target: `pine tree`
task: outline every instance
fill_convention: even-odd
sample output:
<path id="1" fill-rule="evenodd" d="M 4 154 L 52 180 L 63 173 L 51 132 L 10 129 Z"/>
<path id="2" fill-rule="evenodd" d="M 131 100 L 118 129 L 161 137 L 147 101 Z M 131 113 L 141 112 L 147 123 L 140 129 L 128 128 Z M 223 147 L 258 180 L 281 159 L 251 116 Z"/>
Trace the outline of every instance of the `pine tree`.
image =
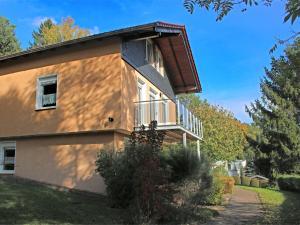
<path id="1" fill-rule="evenodd" d="M 53 29 L 55 25 L 52 21 L 51 19 L 48 19 L 41 23 L 38 29 L 38 31 L 33 31 L 32 35 L 33 39 L 33 43 L 30 43 L 30 47 L 32 48 L 35 47 L 39 47 L 44 46 L 50 43 L 50 39 L 47 34 Z M 57 37 L 56 40 L 53 40 L 54 43 L 58 42 Z"/>
<path id="2" fill-rule="evenodd" d="M 19 41 L 17 39 L 15 35 L 15 26 L 10 23 L 9 20 L 4 17 L 1 17 L 0 15 L 0 57 L 3 56 L 15 53 L 21 50 Z"/>
<path id="3" fill-rule="evenodd" d="M 255 125 L 261 129 L 261 135 L 255 140 L 253 139 L 249 142 L 259 151 L 257 157 L 258 166 L 267 167 L 262 169 L 268 174 L 264 175 L 272 176 L 275 173 L 300 173 L 300 39 L 296 39 L 294 43 L 285 50 L 285 55 L 277 59 L 272 58 L 271 69 L 265 69 L 266 74 L 261 83 L 261 88 L 262 96 L 260 100 L 256 100 L 250 107 L 245 108 L 253 120 Z"/>
<path id="4" fill-rule="evenodd" d="M 53 23 L 52 19 L 48 19 L 41 23 L 37 31 L 33 31 L 32 35 L 33 39 L 33 43 L 30 43 L 30 48 L 40 47 L 57 43 L 70 40 L 87 36 L 90 34 L 90 30 L 82 28 L 76 25 L 74 19 L 70 17 L 69 17 L 62 19 L 61 23 L 57 24 Z"/>

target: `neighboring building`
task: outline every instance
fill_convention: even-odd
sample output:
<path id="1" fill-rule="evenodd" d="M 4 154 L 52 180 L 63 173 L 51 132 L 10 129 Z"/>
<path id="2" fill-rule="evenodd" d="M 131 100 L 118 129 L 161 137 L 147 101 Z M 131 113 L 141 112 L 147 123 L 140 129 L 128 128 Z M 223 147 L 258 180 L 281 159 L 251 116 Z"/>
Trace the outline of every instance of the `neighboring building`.
<path id="1" fill-rule="evenodd" d="M 245 170 L 247 164 L 246 160 L 236 160 L 234 161 L 230 161 L 228 164 L 228 170 L 229 176 L 242 176 L 241 172 Z"/>
<path id="2" fill-rule="evenodd" d="M 0 58 L 0 173 L 7 174 L 51 184 L 93 192 L 102 193 L 106 191 L 103 180 L 95 171 L 95 162 L 98 151 L 104 148 L 121 149 L 130 133 L 142 124 L 149 124 L 152 119 L 158 121 L 158 129 L 166 130 L 166 141 L 182 141 L 186 144 L 186 139 L 198 141 L 202 139 L 202 123 L 176 99 L 176 95 L 183 93 L 194 93 L 202 91 L 186 32 L 185 27 L 161 22 L 153 23 L 90 36 L 49 46 L 30 50 Z"/>

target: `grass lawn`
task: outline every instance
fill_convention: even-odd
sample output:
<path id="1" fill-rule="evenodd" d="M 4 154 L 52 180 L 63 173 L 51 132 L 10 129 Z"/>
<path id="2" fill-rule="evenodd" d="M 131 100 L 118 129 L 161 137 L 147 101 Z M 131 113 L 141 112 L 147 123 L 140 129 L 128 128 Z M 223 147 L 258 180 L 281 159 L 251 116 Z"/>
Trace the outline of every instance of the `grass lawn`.
<path id="1" fill-rule="evenodd" d="M 260 224 L 292 225 L 300 224 L 300 193 L 283 191 L 279 191 L 261 188 L 257 188 L 242 186 L 238 186 L 244 189 L 251 190 L 257 192 L 264 206 L 265 210 L 265 214 L 264 219 Z"/>
<path id="2" fill-rule="evenodd" d="M 107 200 L 104 196 L 93 195 L 55 190 L 51 188 L 39 185 L 17 182 L 12 179 L 6 179 L 0 178 L 0 224 L 113 224 L 120 223 L 120 218 L 122 211 L 108 207 Z"/>

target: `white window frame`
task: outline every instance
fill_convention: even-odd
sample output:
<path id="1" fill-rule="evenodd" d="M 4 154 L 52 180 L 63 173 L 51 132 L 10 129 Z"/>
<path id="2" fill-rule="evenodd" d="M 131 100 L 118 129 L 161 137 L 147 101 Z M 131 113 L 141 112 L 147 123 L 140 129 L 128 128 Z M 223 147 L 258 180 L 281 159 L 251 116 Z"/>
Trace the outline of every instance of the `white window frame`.
<path id="1" fill-rule="evenodd" d="M 58 103 L 57 98 L 58 100 L 58 75 L 56 74 L 49 74 L 51 75 L 41 76 L 37 78 L 36 95 L 36 110 L 50 109 L 54 109 L 57 108 Z M 43 107 L 43 86 L 46 84 L 50 84 L 52 83 L 56 83 L 57 87 L 56 92 L 56 104 L 55 106 L 51 106 Z"/>
<path id="2" fill-rule="evenodd" d="M 151 88 L 149 90 L 149 101 L 151 105 L 151 97 L 155 98 L 154 99 L 154 107 L 155 105 L 154 112 L 154 118 L 159 124 L 159 105 L 157 100 L 159 100 L 159 97 L 158 92 Z M 151 114 L 150 115 L 150 122 L 151 120 Z M 149 109 L 150 114 L 151 112 L 150 112 L 151 110 Z"/>
<path id="3" fill-rule="evenodd" d="M 165 74 L 164 62 L 161 51 L 160 50 L 158 46 L 154 44 L 152 40 L 151 39 L 147 39 L 146 42 L 146 61 L 159 72 L 161 76 L 164 76 Z M 152 51 L 152 55 L 149 54 L 150 51 Z M 149 49 L 148 45 L 152 47 Z M 152 58 L 149 58 L 150 57 Z"/>
<path id="4" fill-rule="evenodd" d="M 14 141 L 10 141 L 8 142 L 0 142 L 0 174 L 14 174 L 16 169 L 16 152 L 17 154 L 16 142 Z M 4 149 L 5 147 L 12 148 L 16 149 L 15 150 L 14 165 L 14 170 L 4 170 Z"/>
<path id="5" fill-rule="evenodd" d="M 163 94 L 162 101 L 162 105 L 165 105 L 163 106 L 162 107 L 162 114 L 163 112 L 163 107 L 165 107 L 166 118 L 164 119 L 167 121 L 162 121 L 162 124 L 170 124 L 169 117 L 169 102 L 170 100 L 164 95 Z"/>
<path id="6" fill-rule="evenodd" d="M 147 105 L 147 102 L 142 102 L 145 101 L 146 101 L 146 86 L 145 82 L 139 79 L 138 78 L 137 87 L 139 89 L 141 89 L 141 93 L 141 98 L 139 98 L 140 96 L 136 96 L 138 97 L 138 99 L 140 106 L 140 121 L 137 122 L 140 122 L 142 124 L 146 123 L 145 122 L 145 109 Z"/>

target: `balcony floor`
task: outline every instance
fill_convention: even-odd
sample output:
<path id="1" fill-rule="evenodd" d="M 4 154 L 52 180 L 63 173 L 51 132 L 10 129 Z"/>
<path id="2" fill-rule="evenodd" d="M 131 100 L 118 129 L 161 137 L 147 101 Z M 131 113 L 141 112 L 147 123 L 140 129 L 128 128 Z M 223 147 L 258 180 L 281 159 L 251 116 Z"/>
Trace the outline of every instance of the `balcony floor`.
<path id="1" fill-rule="evenodd" d="M 193 141 L 201 140 L 203 139 L 190 131 L 184 128 L 180 125 L 173 124 L 175 125 L 159 125 L 157 126 L 157 130 L 165 131 L 166 132 L 165 141 L 169 142 L 173 142 L 182 141 L 183 135 L 185 132 L 186 134 L 187 139 Z M 137 131 L 140 129 L 136 127 L 135 130 Z"/>

